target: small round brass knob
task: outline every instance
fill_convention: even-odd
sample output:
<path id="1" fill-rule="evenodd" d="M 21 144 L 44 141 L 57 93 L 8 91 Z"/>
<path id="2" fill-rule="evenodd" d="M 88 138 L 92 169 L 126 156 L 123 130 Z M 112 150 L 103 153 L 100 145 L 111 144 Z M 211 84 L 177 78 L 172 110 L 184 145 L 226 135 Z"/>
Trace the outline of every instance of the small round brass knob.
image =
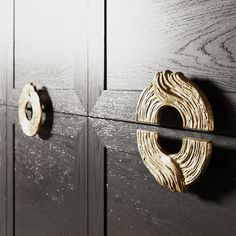
<path id="1" fill-rule="evenodd" d="M 38 132 L 40 125 L 42 117 L 42 109 L 39 96 L 37 91 L 34 85 L 32 84 L 26 84 L 21 93 L 20 96 L 18 103 L 18 112 L 19 122 L 24 133 L 28 136 L 34 136 Z"/>

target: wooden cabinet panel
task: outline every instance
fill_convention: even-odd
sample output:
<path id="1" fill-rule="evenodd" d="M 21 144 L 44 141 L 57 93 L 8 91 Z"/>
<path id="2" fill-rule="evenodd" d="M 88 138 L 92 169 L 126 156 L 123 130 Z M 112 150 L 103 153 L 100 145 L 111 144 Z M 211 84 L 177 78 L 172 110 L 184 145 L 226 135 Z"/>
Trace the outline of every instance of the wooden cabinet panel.
<path id="1" fill-rule="evenodd" d="M 235 118 L 236 110 L 235 75 L 236 71 L 235 54 L 235 36 L 236 4 L 233 0 L 201 2 L 197 1 L 145 1 L 141 0 L 137 1 L 106 1 L 100 0 L 100 5 L 104 5 L 105 13 L 101 8 L 96 8 L 91 4 L 95 1 L 90 0 L 89 11 L 91 17 L 89 27 L 89 67 L 90 116 L 131 121 L 135 121 L 135 108 L 142 90 L 150 83 L 156 72 L 168 69 L 182 72 L 199 86 L 203 90 L 210 101 L 216 122 L 215 133 L 235 136 L 236 131 Z M 175 125 L 174 118 L 167 126 Z"/>
<path id="2" fill-rule="evenodd" d="M 6 144 L 7 146 L 6 139 L 6 107 L 4 106 L 0 106 L 0 154 L 1 152 L 0 159 L 0 235 L 6 236 L 6 204 L 7 206 L 6 189 L 6 173 L 7 175 L 6 166 L 7 157 L 6 152 Z"/>
<path id="3" fill-rule="evenodd" d="M 105 117 L 109 119 L 125 120 L 126 121 L 134 122 L 136 118 L 136 109 L 139 97 L 141 94 L 141 90 L 140 92 L 134 91 L 116 91 L 104 90 L 102 94 L 99 98 L 90 115 L 90 116 L 95 117 Z M 223 134 L 233 136 L 235 136 L 236 132 L 236 106 L 233 105 L 236 104 L 236 94 L 232 93 L 225 93 L 217 94 L 219 93 L 209 92 L 206 87 L 202 87 L 203 92 L 204 91 L 210 102 L 213 112 L 215 124 L 215 128 L 214 133 Z M 177 119 L 177 114 L 172 112 L 170 109 L 164 109 L 163 114 L 161 119 L 160 126 L 168 127 L 181 128 L 182 126 L 182 120 Z"/>
<path id="4" fill-rule="evenodd" d="M 236 229 L 235 199 L 236 137 L 236 87 L 235 38 L 236 2 L 232 0 L 217 1 L 175 0 L 109 0 L 66 0 L 3 0 L 0 5 L 0 104 L 7 104 L 0 108 L 0 148 L 1 152 L 0 161 L 0 234 L 9 236 L 104 235 L 206 235 L 235 235 Z M 211 133 L 197 132 L 182 130 L 178 114 L 174 111 L 163 111 L 160 127 L 136 123 L 135 117 L 136 107 L 141 92 L 151 81 L 156 72 L 167 69 L 181 71 L 201 88 L 208 98 L 212 107 L 215 120 L 215 131 Z M 182 137 L 204 138 L 213 142 L 213 153 L 209 167 L 199 180 L 184 193 L 173 193 L 159 185 L 142 162 L 137 146 L 136 133 L 138 127 L 159 132 L 164 150 L 175 152 L 180 148 Z M 52 102 L 52 112 L 48 113 L 51 123 L 39 136 L 28 137 L 23 134 L 18 122 L 17 105 L 20 93 L 26 83 L 34 83 L 41 92 L 48 91 L 48 103 Z"/>
<path id="5" fill-rule="evenodd" d="M 234 235 L 236 228 L 234 223 L 236 219 L 234 209 L 236 204 L 235 199 L 236 190 L 234 185 L 236 164 L 235 157 L 235 138 L 225 137 L 225 136 L 195 133 L 186 131 L 179 131 L 171 129 L 146 126 L 124 122 L 110 121 L 102 119 L 95 119 L 89 118 L 89 225 L 90 235 L 173 235 Z M 136 132 L 137 128 L 142 128 L 159 132 L 162 141 L 166 150 L 170 152 L 170 146 L 178 145 L 177 141 L 186 136 L 200 138 L 205 138 L 213 142 L 213 153 L 210 164 L 207 170 L 195 184 L 190 187 L 186 193 L 173 193 L 168 189 L 160 186 L 144 165 L 139 155 L 136 139 Z"/>
<path id="6" fill-rule="evenodd" d="M 235 31 L 234 22 L 236 18 L 235 5 L 234 0 L 198 2 L 194 0 L 190 1 L 136 1 L 130 0 L 125 2 L 113 0 L 109 2 L 105 0 L 75 1 L 54 1 L 4 0 L 2 4 L 6 13 L 2 14 L 7 20 L 6 27 L 2 27 L 1 33 L 7 27 L 7 34 L 1 38 L 1 46 L 3 50 L 0 70 L 2 94 L 0 96 L 0 103 L 5 103 L 4 81 L 8 81 L 7 101 L 8 105 L 16 106 L 20 91 L 26 82 L 32 82 L 40 89 L 47 89 L 53 105 L 53 110 L 58 112 L 87 115 L 135 122 L 135 110 L 137 102 L 142 90 L 152 79 L 155 73 L 160 70 L 170 69 L 174 71 L 182 71 L 204 91 L 211 103 L 216 123 L 215 133 L 235 136 L 236 128 L 234 117 L 236 113 L 235 68 Z M 176 127 L 175 120 L 163 125 Z"/>
<path id="7" fill-rule="evenodd" d="M 55 235 L 104 235 L 140 235 L 173 234 L 190 235 L 194 234 L 209 235 L 235 234 L 235 183 L 235 138 L 205 133 L 178 130 L 103 119 L 89 118 L 89 123 L 87 128 L 87 118 L 78 116 L 55 113 L 53 127 L 48 137 L 29 137 L 25 136 L 19 126 L 17 118 L 17 109 L 7 107 L 7 117 L 3 106 L 1 110 L 2 117 L 0 125 L 1 131 L 1 170 L 1 209 L 5 208 L 7 200 L 7 215 L 4 210 L 0 212 L 3 235 Z M 163 148 L 168 151 L 175 152 L 179 149 L 183 137 L 205 138 L 213 142 L 213 153 L 210 164 L 207 170 L 195 184 L 190 187 L 186 193 L 174 193 L 158 184 L 142 162 L 137 146 L 136 130 L 140 128 L 159 132 Z M 7 133 L 6 128 L 5 118 L 7 118 Z"/>
<path id="8" fill-rule="evenodd" d="M 87 108 L 87 50 L 86 15 L 87 7 L 85 2 L 73 0 L 67 1 L 54 1 L 56 0 L 44 1 L 17 0 L 15 1 L 5 1 L 5 5 L 8 6 L 8 34 L 7 38 L 8 54 L 6 59 L 8 64 L 8 105 L 16 106 L 21 91 L 26 83 L 32 83 L 39 89 L 46 89 L 53 103 L 53 109 L 54 111 L 85 115 Z"/>
<path id="9" fill-rule="evenodd" d="M 189 1 L 178 0 L 170 1 L 153 1 L 137 0 L 121 1 L 113 0 L 107 2 L 107 77 L 107 89 L 136 90 L 142 90 L 150 81 L 156 71 L 163 70 L 168 68 L 174 71 L 182 71 L 191 78 L 207 80 L 212 85 L 212 89 L 227 92 L 236 92 L 236 84 L 235 80 L 236 70 L 235 58 L 236 54 L 235 40 L 236 34 L 235 22 L 236 18 L 236 4 L 234 0 L 216 1 L 211 0 L 203 2 L 193 0 Z"/>
<path id="10" fill-rule="evenodd" d="M 1 1 L 0 4 L 0 53 L 1 51 L 0 56 L 0 105 L 6 104 L 6 81 L 7 77 L 6 68 L 6 57 L 7 53 L 6 42 L 7 37 L 6 34 L 6 21 L 7 17 L 6 10 L 6 6 L 4 3 L 4 1 Z"/>
<path id="11" fill-rule="evenodd" d="M 87 197 L 86 164 L 86 144 L 87 118 L 83 117 L 55 114 L 54 118 L 53 127 L 50 137 L 42 139 L 38 136 L 32 137 L 25 136 L 18 124 L 18 121 L 13 119 L 17 116 L 16 110 L 8 107 L 8 164 L 7 162 L 8 170 L 7 186 L 8 192 L 8 235 L 26 236 L 29 235 L 51 235 L 87 235 L 87 208 L 86 201 Z"/>
<path id="12" fill-rule="evenodd" d="M 225 232 L 228 235 L 235 235 L 235 224 L 236 216 L 232 210 L 236 203 L 235 198 L 236 193 L 235 188 L 230 194 L 226 194 L 218 199 L 211 198 L 207 199 L 202 198 L 193 190 L 183 194 L 173 193 L 159 186 L 143 164 L 139 156 L 134 154 L 108 150 L 107 157 L 107 172 L 106 210 L 105 214 L 107 235 L 114 235 L 118 236 L 123 235 L 147 235 L 151 236 L 157 235 L 223 235 Z M 235 161 L 233 161 L 235 167 Z"/>

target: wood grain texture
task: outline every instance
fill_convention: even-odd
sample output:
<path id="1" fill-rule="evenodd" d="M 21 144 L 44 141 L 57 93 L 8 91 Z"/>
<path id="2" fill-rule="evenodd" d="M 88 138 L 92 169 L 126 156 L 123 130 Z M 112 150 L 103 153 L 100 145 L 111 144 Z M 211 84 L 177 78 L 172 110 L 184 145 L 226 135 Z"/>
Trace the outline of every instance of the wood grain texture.
<path id="1" fill-rule="evenodd" d="M 88 14 L 89 18 L 88 22 L 88 72 L 89 70 L 88 77 L 88 114 L 93 108 L 102 92 L 106 87 L 106 49 L 105 45 L 106 41 L 106 14 L 105 10 L 106 6 L 106 1 L 102 0 L 88 0 Z"/>
<path id="2" fill-rule="evenodd" d="M 7 159 L 6 152 L 6 144 L 7 146 L 6 139 L 6 107 L 4 106 L 0 106 L 0 154 L 1 152 L 0 159 L 0 235 L 2 236 L 6 236 L 6 216 L 7 218 L 6 211 L 7 206 L 6 191 L 6 163 Z"/>
<path id="3" fill-rule="evenodd" d="M 89 95 L 93 109 L 89 114 L 94 117 L 101 117 L 121 120 L 134 121 L 136 104 L 140 93 L 152 80 L 154 75 L 161 70 L 169 69 L 182 72 L 204 91 L 212 106 L 215 119 L 215 133 L 235 136 L 236 132 L 235 116 L 236 106 L 235 87 L 235 25 L 236 13 L 235 1 L 230 0 L 222 1 L 209 1 L 203 2 L 193 1 L 137 1 L 132 0 L 128 1 L 108 1 L 105 10 L 106 14 L 100 13 L 100 18 L 104 17 L 105 31 L 103 26 L 99 24 L 101 34 L 97 35 L 98 40 L 88 47 L 89 57 L 93 57 L 93 48 L 95 44 L 102 51 L 92 65 L 88 65 L 89 72 L 97 76 L 90 78 L 89 83 L 94 92 Z M 169 123 L 163 124 L 171 127 L 176 127 L 174 120 L 169 119 Z M 94 86 L 95 77 L 99 80 L 100 86 Z M 90 26 L 90 30 L 97 30 L 97 24 Z M 89 11 L 93 16 L 93 11 L 89 7 Z"/>
<path id="4" fill-rule="evenodd" d="M 235 80 L 236 70 L 236 49 L 235 45 L 236 29 L 235 25 L 236 15 L 236 2 L 233 0 L 215 1 L 212 0 L 208 1 L 184 0 L 164 1 L 127 0 L 119 1 L 114 0 L 108 2 L 107 13 L 107 23 L 108 71 L 107 89 L 135 90 L 142 90 L 149 82 L 156 72 L 168 69 L 175 71 L 182 71 L 187 77 L 194 78 L 198 78 L 210 81 L 218 88 L 218 91 L 231 92 L 236 92 L 236 84 Z"/>
<path id="5" fill-rule="evenodd" d="M 88 222 L 88 235 L 93 236 L 101 236 L 106 235 L 105 224 L 106 226 L 105 218 L 105 214 L 104 212 L 106 208 L 105 205 L 105 196 L 104 192 L 105 186 L 105 165 L 104 165 L 106 157 L 106 151 L 104 146 L 98 137 L 96 133 L 93 128 L 92 124 L 88 121 L 88 145 L 89 143 L 88 150 L 88 215 L 89 213 Z"/>
<path id="6" fill-rule="evenodd" d="M 196 132 L 185 131 L 134 124 L 123 122 L 112 121 L 101 119 L 89 118 L 92 128 L 95 132 L 89 137 L 90 143 L 99 142 L 107 149 L 107 154 L 104 158 L 104 153 L 103 149 L 97 149 L 89 159 L 94 161 L 94 166 L 98 172 L 104 168 L 105 176 L 100 173 L 93 176 L 96 180 L 89 180 L 98 185 L 93 188 L 100 194 L 104 190 L 104 197 L 106 200 L 104 208 L 106 212 L 102 212 L 103 206 L 97 206 L 93 209 L 95 214 L 99 214 L 99 221 L 101 217 L 105 219 L 104 228 L 108 235 L 178 235 L 234 235 L 236 230 L 235 225 L 236 216 L 232 210 L 235 208 L 235 198 L 236 190 L 234 181 L 236 164 L 235 155 L 236 151 L 235 146 L 235 138 Z M 157 184 L 155 180 L 144 166 L 138 151 L 136 140 L 136 131 L 138 128 L 157 131 L 164 137 L 171 140 L 171 144 L 176 145 L 175 140 L 187 136 L 204 138 L 213 142 L 213 155 L 208 169 L 198 182 L 193 185 L 186 194 L 178 193 L 173 193 Z M 97 231 L 97 235 L 103 235 L 101 231 Z"/>
<path id="7" fill-rule="evenodd" d="M 157 186 L 154 180 L 140 161 L 139 157 L 130 153 L 119 152 L 109 149 L 107 157 L 108 158 L 107 167 L 107 235 L 112 236 L 128 235 L 135 236 L 147 235 L 151 236 L 158 235 L 221 235 L 225 234 L 230 235 L 235 235 L 235 215 L 232 211 L 232 208 L 235 204 L 235 191 L 230 193 L 230 197 L 225 195 L 221 200 L 213 202 L 202 199 L 194 193 L 183 194 L 179 193 L 173 193 L 169 192 L 164 188 Z"/>
<path id="8" fill-rule="evenodd" d="M 0 103 L 1 105 L 6 104 L 6 65 L 7 61 L 6 54 L 7 56 L 6 47 L 6 8 L 4 4 L 4 1 L 1 1 L 0 4 L 0 53 L 1 51 L 0 56 Z"/>
<path id="9" fill-rule="evenodd" d="M 24 135 L 17 121 L 17 110 L 13 108 L 8 108 L 8 196 L 8 235 L 20 235 L 24 236 L 37 235 L 82 235 L 87 235 L 87 158 L 86 160 L 87 147 L 86 143 L 87 139 L 87 126 L 86 117 L 71 116 L 60 114 L 55 114 L 51 136 L 47 139 L 43 139 L 38 136 L 30 138 Z"/>
<path id="10" fill-rule="evenodd" d="M 16 106 L 20 91 L 26 83 L 32 82 L 40 89 L 45 87 L 48 91 L 54 106 L 54 111 L 78 114 L 86 114 L 87 108 L 87 16 L 87 6 L 85 2 L 71 0 L 70 2 L 66 1 L 57 2 L 53 0 L 49 1 L 38 1 L 34 2 L 26 0 L 8 1 L 8 39 L 8 105 Z"/>

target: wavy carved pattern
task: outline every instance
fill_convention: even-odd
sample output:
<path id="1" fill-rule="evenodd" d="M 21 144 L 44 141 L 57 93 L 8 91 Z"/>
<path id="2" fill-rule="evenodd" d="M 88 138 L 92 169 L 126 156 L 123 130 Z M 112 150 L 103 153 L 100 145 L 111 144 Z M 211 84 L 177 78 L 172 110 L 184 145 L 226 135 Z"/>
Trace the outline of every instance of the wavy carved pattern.
<path id="1" fill-rule="evenodd" d="M 174 73 L 170 71 L 158 72 L 152 83 L 148 85 L 141 95 L 137 108 L 137 120 L 140 121 L 152 123 L 158 123 L 158 112 L 165 106 L 171 106 L 177 109 L 181 115 L 183 122 L 183 127 L 193 129 L 211 131 L 214 129 L 214 122 L 211 108 L 207 99 L 201 90 L 191 82 L 180 72 Z M 159 144 L 158 137 L 158 133 L 151 132 L 143 130 L 137 130 L 137 136 L 138 146 L 143 162 L 158 182 L 162 185 L 169 187 L 172 191 L 176 191 L 180 192 L 185 190 L 187 186 L 195 181 L 206 167 L 210 158 L 212 148 L 212 144 L 206 140 L 187 138 L 183 139 L 181 150 L 175 154 L 169 154 L 163 150 Z"/>
<path id="2" fill-rule="evenodd" d="M 172 106 L 178 110 L 182 118 L 184 128 L 195 129 L 201 130 L 210 131 L 214 130 L 214 125 L 213 116 L 212 112 L 211 107 L 206 97 L 203 93 L 198 87 L 185 77 L 183 73 L 179 72 L 173 73 L 170 71 L 163 72 L 158 72 L 154 78 L 152 83 L 148 85 L 141 95 L 137 108 L 137 120 L 140 121 L 154 123 L 158 123 L 158 113 L 163 107 L 168 106 Z"/>

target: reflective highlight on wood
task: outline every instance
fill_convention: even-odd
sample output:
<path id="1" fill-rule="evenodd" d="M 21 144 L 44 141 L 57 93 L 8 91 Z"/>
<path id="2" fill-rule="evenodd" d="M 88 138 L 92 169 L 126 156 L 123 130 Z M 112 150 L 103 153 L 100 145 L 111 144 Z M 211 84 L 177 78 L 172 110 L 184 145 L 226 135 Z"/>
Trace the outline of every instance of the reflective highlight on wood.
<path id="1" fill-rule="evenodd" d="M 139 121 L 153 123 L 158 123 L 159 119 L 158 115 L 161 109 L 166 106 L 171 106 L 177 109 L 182 118 L 184 128 L 208 131 L 213 131 L 214 127 L 214 122 L 211 107 L 207 99 L 201 90 L 194 84 L 190 81 L 180 72 L 174 73 L 170 71 L 158 72 L 152 83 L 148 85 L 141 95 L 137 107 L 137 115 L 136 119 Z M 207 166 L 211 154 L 212 146 L 211 142 L 202 139 L 184 138 L 182 144 L 181 150 L 175 154 L 169 154 L 163 150 L 159 144 L 158 137 L 158 133 L 141 130 L 137 130 L 137 139 L 139 151 L 143 161 L 146 166 L 158 182 L 162 185 L 166 186 L 173 191 L 182 192 L 191 184 L 195 181 Z"/>
<path id="2" fill-rule="evenodd" d="M 21 93 L 18 103 L 18 112 L 19 122 L 24 133 L 28 136 L 34 136 L 38 131 L 42 117 L 42 108 L 40 103 L 40 99 L 36 89 L 32 84 L 26 84 Z M 31 113 L 29 117 L 28 113 L 28 109 L 31 109 L 30 113 Z"/>

